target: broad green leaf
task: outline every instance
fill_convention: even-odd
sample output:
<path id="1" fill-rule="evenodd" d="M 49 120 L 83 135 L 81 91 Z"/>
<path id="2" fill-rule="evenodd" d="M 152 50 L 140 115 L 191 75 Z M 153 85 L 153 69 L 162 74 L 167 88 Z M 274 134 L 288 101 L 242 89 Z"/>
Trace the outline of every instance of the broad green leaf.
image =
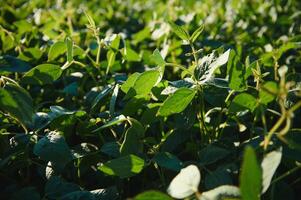
<path id="1" fill-rule="evenodd" d="M 110 142 L 106 143 L 102 146 L 100 150 L 101 152 L 106 154 L 114 158 L 119 157 L 120 155 L 119 147 L 120 145 L 116 142 Z"/>
<path id="2" fill-rule="evenodd" d="M 156 65 L 160 66 L 164 66 L 166 64 L 160 53 L 158 49 L 156 49 L 150 57 L 150 58 Z"/>
<path id="3" fill-rule="evenodd" d="M 211 164 L 219 160 L 224 158 L 230 154 L 230 151 L 224 148 L 222 148 L 218 146 L 211 144 L 200 150 L 199 155 L 199 163 L 202 165 L 206 165 Z"/>
<path id="4" fill-rule="evenodd" d="M 200 200 L 240 200 L 240 191 L 238 187 L 230 185 L 223 185 L 208 191 L 202 193 L 199 199 Z"/>
<path id="5" fill-rule="evenodd" d="M 134 50 L 129 47 L 125 47 L 127 48 L 123 48 L 122 51 L 121 50 L 123 56 L 125 60 L 132 62 L 139 62 L 141 59 L 139 54 L 134 51 Z"/>
<path id="6" fill-rule="evenodd" d="M 243 111 L 248 109 L 252 111 L 254 111 L 257 105 L 257 101 L 255 97 L 254 97 L 250 94 L 246 93 L 242 93 L 236 96 L 235 96 L 231 103 L 229 107 L 229 112 L 234 112 L 232 113 Z"/>
<path id="7" fill-rule="evenodd" d="M 67 163 L 73 159 L 72 156 L 71 152 L 63 136 L 61 136 L 58 132 L 54 131 L 48 133 L 48 134 L 38 141 L 38 142 L 34 147 L 33 153 L 38 156 L 43 160 L 46 161 L 50 161 L 55 169 L 59 171 L 63 170 L 63 169 Z"/>
<path id="8" fill-rule="evenodd" d="M 174 198 L 181 199 L 188 197 L 193 194 L 197 192 L 198 192 L 198 188 L 201 180 L 201 175 L 199 170 L 197 166 L 193 165 L 190 165 L 180 170 L 182 171 L 172 180 L 168 187 L 167 192 L 168 194 Z"/>
<path id="9" fill-rule="evenodd" d="M 156 154 L 154 158 L 153 159 L 159 166 L 172 170 L 176 171 L 180 171 L 183 167 L 183 163 L 174 155 L 168 152 L 161 152 L 157 154 Z"/>
<path id="10" fill-rule="evenodd" d="M 137 44 L 141 42 L 147 38 L 149 38 L 151 36 L 151 32 L 150 27 L 146 26 L 145 27 L 145 28 L 138 32 L 132 35 L 134 44 Z"/>
<path id="11" fill-rule="evenodd" d="M 214 171 L 212 171 L 205 176 L 205 185 L 206 189 L 213 189 L 222 185 L 232 185 L 233 183 L 232 178 L 230 174 L 227 170 L 228 169 L 218 169 Z"/>
<path id="12" fill-rule="evenodd" d="M 23 188 L 19 190 L 14 192 L 11 199 L 16 200 L 40 200 L 41 198 L 39 192 L 35 189 L 37 188 L 31 187 L 27 187 Z"/>
<path id="13" fill-rule="evenodd" d="M 80 191 L 76 191 L 65 194 L 61 197 L 58 199 L 63 200 L 83 200 L 81 199 L 93 200 L 95 199 L 93 194 L 88 191 L 82 190 L 78 190 Z"/>
<path id="14" fill-rule="evenodd" d="M 0 71 L 15 72 L 26 72 L 31 69 L 31 66 L 26 62 L 22 60 L 12 56 L 8 55 L 3 55 L 5 56 L 0 56 Z"/>
<path id="15" fill-rule="evenodd" d="M 261 87 L 259 91 L 259 94 L 260 102 L 264 104 L 267 104 L 274 100 L 276 98 L 278 91 L 278 86 L 276 82 L 268 81 L 269 82 L 265 82 Z"/>
<path id="16" fill-rule="evenodd" d="M 270 185 L 272 178 L 278 167 L 281 161 L 282 155 L 282 149 L 281 147 L 276 150 L 272 151 L 265 155 L 261 163 L 262 173 L 262 194 L 266 192 L 268 189 Z"/>
<path id="17" fill-rule="evenodd" d="M 73 183 L 71 183 L 67 182 L 60 177 L 58 176 L 52 176 L 47 182 L 45 186 L 45 197 L 48 199 L 59 199 L 64 195 L 75 191 L 79 191 L 81 190 L 79 186 Z"/>
<path id="18" fill-rule="evenodd" d="M 50 47 L 48 54 L 48 61 L 50 61 L 54 60 L 59 56 L 63 54 L 67 51 L 67 47 L 65 42 L 59 41 L 55 43 Z"/>
<path id="19" fill-rule="evenodd" d="M 26 32 L 32 32 L 32 29 L 33 27 L 31 23 L 24 19 L 25 20 L 20 20 L 13 23 L 18 29 L 18 33 L 21 34 L 25 33 Z"/>
<path id="20" fill-rule="evenodd" d="M 160 72 L 156 70 L 150 70 L 145 72 L 144 72 L 138 76 L 133 86 L 134 91 L 135 89 L 135 94 L 138 95 L 146 95 L 150 93 L 151 91 L 151 90 L 156 83 L 160 76 Z"/>
<path id="21" fill-rule="evenodd" d="M 301 48 L 301 42 L 289 42 L 287 43 L 286 43 L 280 46 L 280 47 L 276 55 L 277 56 L 276 58 L 277 60 L 280 59 L 280 58 L 283 54 L 284 53 L 289 50 L 292 49 L 294 49 Z"/>
<path id="22" fill-rule="evenodd" d="M 121 155 L 135 154 L 138 155 L 141 153 L 143 153 L 143 144 L 142 139 L 144 138 L 144 134 L 145 130 L 144 128 L 139 121 L 132 119 L 130 120 L 131 124 L 131 127 L 126 131 L 124 140 L 120 148 L 120 151 Z"/>
<path id="23" fill-rule="evenodd" d="M 189 35 L 185 29 L 171 21 L 168 22 L 171 27 L 172 31 L 180 38 L 183 40 L 188 41 L 190 39 Z"/>
<path id="24" fill-rule="evenodd" d="M 169 116 L 169 115 L 182 112 L 190 103 L 193 99 L 196 93 L 196 91 L 192 89 L 184 88 L 180 88 L 173 94 L 166 99 L 161 106 L 158 111 L 158 115 L 165 116 Z"/>
<path id="25" fill-rule="evenodd" d="M 51 84 L 60 77 L 62 73 L 62 69 L 57 65 L 49 64 L 42 64 L 33 68 L 24 75 L 21 81 L 26 84 L 38 85 Z"/>
<path id="26" fill-rule="evenodd" d="M 134 73 L 128 77 L 128 79 L 122 84 L 121 89 L 124 93 L 127 93 L 130 89 L 130 88 L 134 86 L 135 82 L 139 76 L 141 74 L 137 72 Z"/>
<path id="27" fill-rule="evenodd" d="M 67 37 L 65 40 L 67 51 L 67 60 L 69 63 L 73 61 L 73 42 L 71 38 Z"/>
<path id="28" fill-rule="evenodd" d="M 236 54 L 234 50 L 231 50 L 227 66 L 227 73 L 229 76 L 229 87 L 234 90 L 238 91 L 242 91 L 246 89 L 247 85 L 246 86 L 246 81 L 244 75 L 246 70 L 244 65 L 239 61 L 239 57 Z"/>
<path id="29" fill-rule="evenodd" d="M 14 37 L 11 35 L 6 34 L 4 31 L 1 31 L 0 32 L 0 38 L 2 42 L 2 48 L 3 52 L 5 52 L 13 48 L 15 44 Z M 1 30 L 1 26 L 0 29 Z"/>
<path id="30" fill-rule="evenodd" d="M 100 166 L 99 169 L 100 170 L 106 174 L 111 175 L 119 176 L 121 178 L 127 178 L 135 175 L 141 172 L 145 164 L 143 159 L 137 156 L 133 155 L 128 155 L 126 156 L 120 157 L 109 161 Z"/>
<path id="31" fill-rule="evenodd" d="M 28 62 L 32 61 L 36 61 L 40 59 L 42 57 L 43 53 L 43 51 L 41 49 L 37 48 L 29 48 L 25 49 L 22 53 L 19 53 L 21 54 L 17 57 L 23 60 Z"/>
<path id="32" fill-rule="evenodd" d="M 204 24 L 202 24 L 199 28 L 194 31 L 190 38 L 190 40 L 192 43 L 196 41 L 196 40 L 202 32 L 204 28 Z"/>
<path id="33" fill-rule="evenodd" d="M 33 107 L 33 101 L 31 97 L 26 90 L 16 85 L 9 83 L 8 83 L 3 87 L 5 88 L 0 88 L 0 109 L 9 114 L 17 119 L 23 124 L 30 127 L 32 125 L 33 121 L 34 110 Z"/>
<path id="34" fill-rule="evenodd" d="M 142 193 L 141 193 L 134 197 L 134 200 L 172 200 L 172 198 L 171 198 L 167 195 L 159 191 L 151 190 L 147 191 L 146 191 Z"/>
<path id="35" fill-rule="evenodd" d="M 256 154 L 252 147 L 248 146 L 245 149 L 242 166 L 240 176 L 240 186 L 242 198 L 244 200 L 260 200 L 261 189 L 262 179 L 261 175 L 262 175 L 260 166 L 259 165 L 257 161 Z"/>

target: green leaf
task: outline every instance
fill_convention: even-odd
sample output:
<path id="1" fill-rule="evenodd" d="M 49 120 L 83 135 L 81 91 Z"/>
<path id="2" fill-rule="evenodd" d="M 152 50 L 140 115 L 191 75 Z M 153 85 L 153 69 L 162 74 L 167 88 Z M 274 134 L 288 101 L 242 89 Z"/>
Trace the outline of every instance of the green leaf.
<path id="1" fill-rule="evenodd" d="M 172 170 L 176 171 L 180 171 L 183 167 L 183 163 L 174 155 L 168 152 L 161 152 L 157 154 L 156 154 L 154 158 L 153 159 L 159 166 Z"/>
<path id="2" fill-rule="evenodd" d="M 122 157 L 111 160 L 105 163 L 99 167 L 99 171 L 100 170 L 106 174 L 111 175 L 119 176 L 121 178 L 127 178 L 135 175 L 139 173 L 140 173 L 144 166 L 144 160 L 137 156 L 133 155 L 128 155 L 123 157 Z"/>
<path id="3" fill-rule="evenodd" d="M 126 60 L 130 62 L 139 62 L 141 59 L 139 54 L 134 51 L 134 50 L 127 46 L 127 47 L 122 49 L 122 51 L 121 51 L 124 58 Z"/>
<path id="4" fill-rule="evenodd" d="M 93 19 L 88 13 L 84 11 L 85 14 L 88 20 L 89 24 L 92 28 L 96 28 L 96 27 L 95 23 Z"/>
<path id="5" fill-rule="evenodd" d="M 149 38 L 151 36 L 151 32 L 150 27 L 146 26 L 145 27 L 145 28 L 138 32 L 132 35 L 133 41 L 133 42 L 135 45 L 141 42 L 147 38 Z"/>
<path id="6" fill-rule="evenodd" d="M 25 33 L 26 32 L 32 32 L 33 27 L 31 23 L 24 19 L 25 20 L 20 20 L 13 23 L 18 29 L 18 33 L 21 34 Z"/>
<path id="7" fill-rule="evenodd" d="M 131 124 L 131 127 L 126 131 L 124 140 L 120 148 L 120 151 L 121 155 L 135 154 L 138 155 L 138 154 L 143 152 L 143 144 L 142 139 L 144 138 L 144 134 L 145 130 L 144 128 L 139 121 L 132 119 L 130 120 Z"/>
<path id="8" fill-rule="evenodd" d="M 146 95 L 150 93 L 153 87 L 157 82 L 160 76 L 160 72 L 156 70 L 150 70 L 145 72 L 144 72 L 140 75 L 139 76 L 136 80 L 133 86 L 134 91 L 135 89 L 135 94 L 138 95 Z"/>
<path id="9" fill-rule="evenodd" d="M 72 156 L 71 152 L 63 136 L 61 136 L 58 132 L 54 131 L 48 133 L 48 134 L 38 141 L 38 142 L 34 147 L 33 153 L 38 156 L 43 160 L 46 161 L 50 161 L 52 165 L 55 169 L 59 171 L 63 170 L 63 169 L 67 163 L 73 159 Z"/>
<path id="10" fill-rule="evenodd" d="M 238 187 L 230 185 L 223 185 L 208 191 L 202 193 L 200 198 L 198 199 L 201 200 L 240 200 L 240 191 Z"/>
<path id="11" fill-rule="evenodd" d="M 108 74 L 111 67 L 114 65 L 117 51 L 119 47 L 121 37 L 118 35 L 116 35 L 116 36 L 110 45 L 110 49 L 107 53 L 107 60 L 108 64 L 107 67 L 106 74 Z"/>
<path id="12" fill-rule="evenodd" d="M 120 115 L 116 117 L 111 120 L 102 126 L 93 131 L 94 132 L 96 132 L 105 128 L 107 128 L 111 126 L 115 125 L 127 120 L 127 119 L 124 115 Z"/>
<path id="13" fill-rule="evenodd" d="M 184 88 L 179 88 L 175 93 L 170 96 L 164 101 L 162 106 L 159 109 L 157 114 L 163 116 L 169 116 L 169 115 L 182 112 L 189 104 L 193 99 L 196 93 L 196 91 L 192 89 Z"/>
<path id="14" fill-rule="evenodd" d="M 260 102 L 264 104 L 267 104 L 271 102 L 276 98 L 278 91 L 278 87 L 277 83 L 272 81 L 267 81 L 269 82 L 265 82 L 261 87 L 259 91 L 259 94 Z"/>
<path id="15" fill-rule="evenodd" d="M 240 186 L 242 198 L 244 200 L 260 200 L 261 186 L 261 169 L 258 163 L 256 158 L 256 154 L 252 147 L 248 146 L 245 149 L 242 166 L 240 176 Z"/>
<path id="16" fill-rule="evenodd" d="M 3 55 L 5 56 L 0 56 L 0 71 L 15 72 L 26 72 L 31 69 L 31 66 L 26 62 L 22 60 L 12 56 L 8 55 Z"/>
<path id="17" fill-rule="evenodd" d="M 108 142 L 106 143 L 102 146 L 100 150 L 101 152 L 106 154 L 114 158 L 120 156 L 119 145 L 117 142 Z"/>
<path id="18" fill-rule="evenodd" d="M 244 65 L 241 63 L 239 58 L 236 54 L 234 50 L 231 50 L 230 55 L 228 60 L 227 69 L 227 73 L 229 76 L 229 87 L 234 90 L 238 91 L 242 91 L 246 89 L 247 87 L 246 81 L 244 75 L 246 70 Z"/>
<path id="19" fill-rule="evenodd" d="M 226 185 L 233 184 L 232 181 L 232 179 L 229 172 L 227 172 L 227 169 L 223 169 L 219 168 L 218 170 L 212 171 L 205 176 L 205 185 L 206 189 L 213 189 L 217 187 L 222 185 Z"/>
<path id="20" fill-rule="evenodd" d="M 254 97 L 250 94 L 246 93 L 242 93 L 236 96 L 235 96 L 231 103 L 229 107 L 229 112 L 234 112 L 232 113 L 243 111 L 247 109 L 254 111 L 257 105 L 257 101 L 255 97 Z"/>
<path id="21" fill-rule="evenodd" d="M 67 51 L 67 47 L 65 42 L 59 41 L 55 43 L 50 47 L 48 54 L 48 61 L 51 61 L 55 59 L 59 56 L 63 54 Z"/>
<path id="22" fill-rule="evenodd" d="M 195 42 L 195 41 L 199 36 L 202 32 L 204 28 L 204 27 L 203 23 L 199 28 L 194 31 L 190 38 L 190 40 L 192 43 Z"/>
<path id="23" fill-rule="evenodd" d="M 150 61 L 151 59 L 156 65 L 161 66 L 165 66 L 166 63 L 162 57 L 158 49 L 156 49 L 150 57 Z"/>
<path id="24" fill-rule="evenodd" d="M 31 97 L 28 92 L 24 89 L 18 86 L 13 84 L 8 83 L 3 87 L 5 88 L 0 88 L 0 109 L 8 113 L 17 119 L 23 124 L 30 127 L 32 125 L 33 121 L 34 110 L 33 109 L 33 101 Z"/>
<path id="25" fill-rule="evenodd" d="M 79 186 L 73 183 L 71 183 L 67 182 L 60 177 L 58 176 L 52 176 L 47 182 L 45 186 L 45 197 L 48 199 L 59 199 L 64 195 L 75 191 L 79 191 L 81 190 Z"/>
<path id="26" fill-rule="evenodd" d="M 35 189 L 37 188 L 31 187 L 26 187 L 21 189 L 17 191 L 16 190 L 13 194 L 13 197 L 10 199 L 17 200 L 40 200 L 41 198 L 39 192 Z"/>
<path id="27" fill-rule="evenodd" d="M 93 193 L 92 195 L 89 191 L 79 190 L 80 191 L 76 191 L 65 194 L 61 197 L 58 199 L 63 200 L 82 200 L 84 199 L 89 200 L 93 200 L 95 199 Z"/>
<path id="28" fill-rule="evenodd" d="M 142 193 L 141 193 L 134 197 L 134 200 L 172 200 L 172 198 L 171 198 L 167 195 L 159 191 L 151 190 L 147 191 L 146 191 Z"/>
<path id="29" fill-rule="evenodd" d="M 65 40 L 67 51 L 67 60 L 69 63 L 73 61 L 73 42 L 71 38 L 67 37 Z"/>
<path id="30" fill-rule="evenodd" d="M 281 147 L 276 150 L 272 151 L 265 155 L 261 164 L 262 172 L 262 194 L 266 192 L 268 189 L 270 185 L 272 178 L 278 167 L 281 161 L 282 155 L 282 149 Z"/>
<path id="31" fill-rule="evenodd" d="M 100 92 L 99 93 L 94 99 L 92 103 L 91 108 L 92 110 L 100 103 L 102 99 L 106 97 L 113 89 L 113 86 L 111 85 L 106 85 L 108 86 L 104 86 L 106 87 Z"/>
<path id="32" fill-rule="evenodd" d="M 209 145 L 208 145 L 204 148 L 200 150 L 199 155 L 199 163 L 202 165 L 206 165 L 211 164 L 219 160 L 224 158 L 230 154 L 230 151 L 224 148 L 222 148 L 218 146 L 211 144 Z"/>
<path id="33" fill-rule="evenodd" d="M 49 64 L 42 64 L 33 68 L 24 75 L 21 81 L 26 84 L 38 85 L 51 84 L 60 77 L 62 73 L 62 69 L 57 65 Z"/>
<path id="34" fill-rule="evenodd" d="M 135 82 L 139 76 L 141 74 L 137 72 L 134 73 L 128 77 L 128 79 L 122 84 L 121 89 L 124 93 L 127 93 L 130 89 L 130 88 L 134 86 Z"/>
<path id="35" fill-rule="evenodd" d="M 21 53 L 20 54 L 18 57 L 23 60 L 28 62 L 32 61 L 36 61 L 40 59 L 42 56 L 43 55 L 43 51 L 38 48 L 28 48 L 26 49 Z"/>
<path id="36" fill-rule="evenodd" d="M 183 40 L 189 41 L 188 40 L 190 39 L 189 35 L 185 29 L 171 21 L 168 22 L 171 27 L 172 31 L 180 38 Z"/>

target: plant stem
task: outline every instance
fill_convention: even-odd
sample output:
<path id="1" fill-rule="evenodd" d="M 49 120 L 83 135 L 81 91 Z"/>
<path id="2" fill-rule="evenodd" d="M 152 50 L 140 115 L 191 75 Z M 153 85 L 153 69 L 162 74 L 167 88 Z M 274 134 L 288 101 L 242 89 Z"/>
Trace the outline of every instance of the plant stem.
<path id="1" fill-rule="evenodd" d="M 191 75 L 193 75 L 192 71 L 191 73 L 186 67 L 185 69 L 185 66 L 179 64 L 173 63 L 166 63 L 165 66 L 168 66 L 175 67 L 179 68 L 184 71 Z"/>
<path id="2" fill-rule="evenodd" d="M 275 179 L 271 182 L 271 185 L 279 181 L 284 178 L 293 173 L 299 169 L 301 168 L 301 165 L 299 165 L 297 166 L 281 175 Z"/>

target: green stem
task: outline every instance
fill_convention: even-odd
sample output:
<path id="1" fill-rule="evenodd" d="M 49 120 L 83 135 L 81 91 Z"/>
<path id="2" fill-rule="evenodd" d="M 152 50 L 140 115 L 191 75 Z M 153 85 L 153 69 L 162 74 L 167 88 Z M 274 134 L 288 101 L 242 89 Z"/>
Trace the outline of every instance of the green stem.
<path id="1" fill-rule="evenodd" d="M 275 179 L 271 182 L 271 185 L 277 182 L 286 177 L 290 175 L 296 171 L 301 168 L 301 165 L 299 165 L 297 166 L 281 175 Z"/>
<path id="2" fill-rule="evenodd" d="M 179 68 L 184 71 L 191 75 L 193 75 L 193 73 L 188 70 L 185 66 L 179 64 L 173 63 L 166 63 L 165 66 L 168 66 L 175 67 Z"/>
<path id="3" fill-rule="evenodd" d="M 98 67 L 100 60 L 100 56 L 102 45 L 100 40 L 98 36 L 96 36 L 98 47 L 96 59 L 96 64 Z"/>

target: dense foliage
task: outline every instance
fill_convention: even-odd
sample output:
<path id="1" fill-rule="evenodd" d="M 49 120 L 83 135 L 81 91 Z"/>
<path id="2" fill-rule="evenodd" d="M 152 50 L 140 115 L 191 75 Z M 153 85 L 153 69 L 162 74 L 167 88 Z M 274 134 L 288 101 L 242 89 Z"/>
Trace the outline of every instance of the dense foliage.
<path id="1" fill-rule="evenodd" d="M 301 124 L 301 1 L 295 0 L 220 0 L 186 1 L 174 0 L 92 0 L 86 1 L 0 0 L 0 199 L 107 199 L 166 200 L 174 198 L 199 199 L 203 200 L 230 199 L 258 200 L 263 199 L 282 200 L 298 199 L 297 195 L 301 188 Z"/>

